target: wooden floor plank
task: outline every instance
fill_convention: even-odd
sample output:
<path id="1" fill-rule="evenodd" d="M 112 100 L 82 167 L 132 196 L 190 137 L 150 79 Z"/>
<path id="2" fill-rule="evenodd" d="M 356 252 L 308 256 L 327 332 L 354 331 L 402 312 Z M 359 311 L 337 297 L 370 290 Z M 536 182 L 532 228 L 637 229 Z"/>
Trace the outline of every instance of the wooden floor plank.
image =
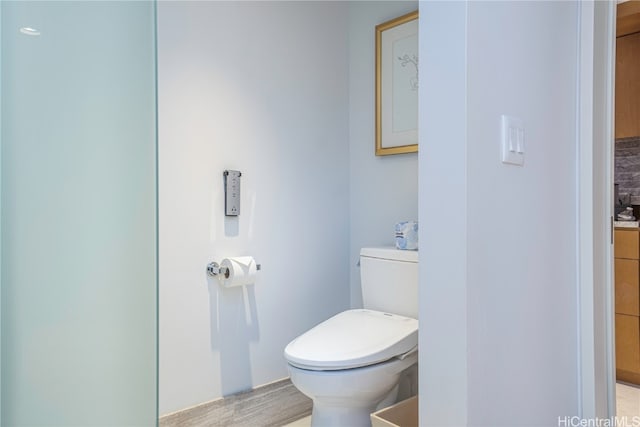
<path id="1" fill-rule="evenodd" d="M 282 426 L 311 414 L 312 401 L 296 389 L 288 378 L 255 389 L 209 402 L 177 412 L 160 417 L 159 422 L 159 427 L 197 427 L 201 426 L 252 427 Z"/>

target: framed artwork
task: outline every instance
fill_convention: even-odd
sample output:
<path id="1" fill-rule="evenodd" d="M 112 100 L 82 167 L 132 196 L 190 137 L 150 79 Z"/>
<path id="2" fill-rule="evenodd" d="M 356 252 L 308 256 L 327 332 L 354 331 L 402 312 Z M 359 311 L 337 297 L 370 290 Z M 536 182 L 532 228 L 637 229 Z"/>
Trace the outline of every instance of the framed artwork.
<path id="1" fill-rule="evenodd" d="M 418 10 L 376 26 L 375 39 L 376 56 L 375 124 L 376 128 L 375 137 L 375 155 L 384 155 L 417 152 L 418 148 Z"/>

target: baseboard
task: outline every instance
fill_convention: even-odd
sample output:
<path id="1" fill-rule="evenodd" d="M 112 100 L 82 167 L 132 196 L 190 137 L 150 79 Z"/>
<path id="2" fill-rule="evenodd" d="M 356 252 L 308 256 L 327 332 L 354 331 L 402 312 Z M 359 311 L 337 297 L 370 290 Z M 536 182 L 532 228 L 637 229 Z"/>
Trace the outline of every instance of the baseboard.
<path id="1" fill-rule="evenodd" d="M 312 401 L 296 389 L 288 378 L 253 389 L 205 403 L 160 417 L 158 427 L 219 426 L 231 427 L 264 426 L 282 426 L 311 414 Z"/>
<path id="2" fill-rule="evenodd" d="M 640 374 L 633 372 L 617 369 L 616 372 L 616 380 L 628 383 L 631 383 L 635 385 L 640 385 Z"/>

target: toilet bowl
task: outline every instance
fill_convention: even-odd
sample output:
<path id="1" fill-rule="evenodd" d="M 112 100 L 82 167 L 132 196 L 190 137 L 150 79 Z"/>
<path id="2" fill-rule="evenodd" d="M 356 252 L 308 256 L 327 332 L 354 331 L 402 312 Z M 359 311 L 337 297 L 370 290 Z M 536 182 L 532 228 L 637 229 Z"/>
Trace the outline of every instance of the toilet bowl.
<path id="1" fill-rule="evenodd" d="M 333 371 L 314 371 L 297 368 L 291 365 L 288 366 L 292 383 L 304 394 L 313 399 L 312 426 L 345 426 L 354 427 L 371 425 L 370 414 L 376 410 L 378 404 L 394 391 L 401 373 L 406 369 L 417 363 L 418 352 L 414 352 L 403 359 L 396 358 L 392 360 L 370 366 L 352 369 Z"/>
<path id="2" fill-rule="evenodd" d="M 377 405 L 395 390 L 402 372 L 417 363 L 417 319 L 365 309 L 345 311 L 320 324 L 290 343 L 284 351 L 292 383 L 304 394 L 313 399 L 312 426 L 370 426 L 370 414 L 375 411 Z"/>
<path id="3" fill-rule="evenodd" d="M 311 427 L 330 426 L 371 427 L 370 415 L 380 403 L 393 403 L 399 380 L 403 372 L 416 364 L 418 359 L 418 309 L 417 304 L 418 290 L 418 251 L 401 251 L 394 248 L 363 248 L 360 255 L 361 277 L 364 308 L 344 311 L 319 324 L 290 342 L 285 349 L 284 353 L 292 383 L 304 394 L 313 400 Z"/>

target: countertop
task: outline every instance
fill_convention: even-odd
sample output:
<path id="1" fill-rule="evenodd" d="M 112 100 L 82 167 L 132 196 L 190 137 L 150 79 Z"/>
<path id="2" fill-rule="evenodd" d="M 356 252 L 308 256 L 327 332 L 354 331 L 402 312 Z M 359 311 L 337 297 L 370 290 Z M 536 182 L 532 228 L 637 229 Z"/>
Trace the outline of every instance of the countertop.
<path id="1" fill-rule="evenodd" d="M 619 228 L 638 228 L 640 225 L 640 221 L 614 221 L 614 227 Z"/>

